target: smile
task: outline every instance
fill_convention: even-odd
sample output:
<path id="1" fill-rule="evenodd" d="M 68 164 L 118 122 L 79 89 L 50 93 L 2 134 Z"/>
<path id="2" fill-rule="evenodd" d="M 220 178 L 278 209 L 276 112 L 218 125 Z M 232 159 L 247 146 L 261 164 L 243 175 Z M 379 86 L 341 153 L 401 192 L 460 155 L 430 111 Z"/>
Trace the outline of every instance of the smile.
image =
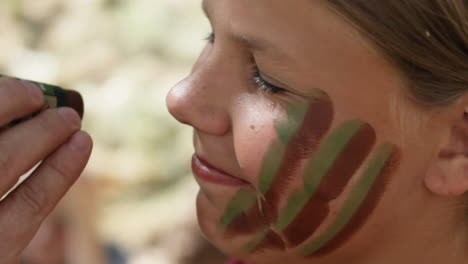
<path id="1" fill-rule="evenodd" d="M 192 158 L 192 170 L 195 176 L 199 179 L 203 181 L 212 183 L 217 184 L 231 186 L 245 186 L 251 184 L 243 180 L 233 176 L 215 167 L 195 154 L 194 154 Z"/>

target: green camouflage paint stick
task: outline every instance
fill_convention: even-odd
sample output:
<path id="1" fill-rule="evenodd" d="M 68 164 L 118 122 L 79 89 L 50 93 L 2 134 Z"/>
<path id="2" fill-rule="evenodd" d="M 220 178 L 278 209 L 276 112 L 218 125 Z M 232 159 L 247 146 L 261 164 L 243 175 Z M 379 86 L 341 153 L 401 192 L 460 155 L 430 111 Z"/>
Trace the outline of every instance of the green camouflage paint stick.
<path id="1" fill-rule="evenodd" d="M 16 79 L 22 81 L 27 81 L 32 83 L 39 87 L 42 91 L 45 97 L 44 107 L 30 116 L 24 117 L 20 119 L 11 122 L 5 127 L 10 127 L 35 116 L 41 112 L 49 108 L 68 107 L 73 108 L 79 115 L 82 119 L 84 112 L 84 105 L 82 97 L 78 92 L 70 90 L 66 90 L 58 86 L 41 83 L 8 76 L 0 74 L 0 78 L 4 77 L 8 77 Z"/>

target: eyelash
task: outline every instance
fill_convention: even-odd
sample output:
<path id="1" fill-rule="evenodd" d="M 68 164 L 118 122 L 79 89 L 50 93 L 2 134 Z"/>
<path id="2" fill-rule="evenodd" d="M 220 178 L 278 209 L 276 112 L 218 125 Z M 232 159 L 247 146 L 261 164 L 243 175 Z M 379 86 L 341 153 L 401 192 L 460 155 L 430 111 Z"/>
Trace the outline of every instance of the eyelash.
<path id="1" fill-rule="evenodd" d="M 203 39 L 211 44 L 214 43 L 215 38 L 215 34 L 212 32 L 211 34 L 210 32 L 208 36 Z"/>
<path id="2" fill-rule="evenodd" d="M 272 84 L 264 80 L 261 76 L 259 71 L 257 70 L 251 74 L 251 77 L 255 84 L 262 92 L 274 94 L 278 94 L 286 92 L 286 90 L 285 89 Z"/>
<path id="3" fill-rule="evenodd" d="M 262 78 L 258 69 L 255 69 L 251 74 L 250 78 L 258 89 L 263 92 L 269 94 L 269 93 L 274 94 L 279 94 L 287 91 L 285 89 L 272 84 L 266 81 Z M 204 40 L 211 44 L 213 44 L 215 40 L 215 34 L 210 32 L 208 36 L 204 38 Z"/>

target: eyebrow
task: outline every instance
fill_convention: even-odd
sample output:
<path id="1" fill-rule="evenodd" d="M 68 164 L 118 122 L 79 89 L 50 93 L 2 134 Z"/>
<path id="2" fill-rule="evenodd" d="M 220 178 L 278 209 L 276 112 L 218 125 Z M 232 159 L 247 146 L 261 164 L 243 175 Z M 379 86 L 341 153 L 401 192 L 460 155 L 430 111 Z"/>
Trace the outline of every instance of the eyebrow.
<path id="1" fill-rule="evenodd" d="M 276 47 L 270 42 L 265 40 L 243 35 L 244 34 L 232 33 L 234 34 L 230 34 L 231 39 L 237 42 L 242 43 L 247 46 L 251 49 L 254 50 L 258 50 L 260 51 L 272 49 L 279 51 L 283 51 L 282 50 Z M 210 20 L 212 20 L 210 15 L 211 13 L 206 0 L 202 0 L 202 9 L 206 17 Z M 284 54 L 286 53 L 282 52 L 280 53 Z"/>

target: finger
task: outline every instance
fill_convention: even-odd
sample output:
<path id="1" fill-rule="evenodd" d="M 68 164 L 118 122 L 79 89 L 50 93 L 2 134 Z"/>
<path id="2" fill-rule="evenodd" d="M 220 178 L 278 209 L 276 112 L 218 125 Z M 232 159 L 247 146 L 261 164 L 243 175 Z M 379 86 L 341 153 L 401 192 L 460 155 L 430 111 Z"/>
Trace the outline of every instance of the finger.
<path id="1" fill-rule="evenodd" d="M 12 121 L 31 114 L 40 109 L 40 108 L 44 103 L 44 96 L 41 90 L 33 84 L 25 81 L 21 81 L 11 78 L 0 78 L 0 127 L 3 127 Z"/>
<path id="2" fill-rule="evenodd" d="M 0 196 L 3 196 L 18 181 L 19 177 L 28 171 L 41 160 L 51 153 L 67 140 L 72 134 L 80 129 L 81 123 L 80 119 L 77 113 L 69 108 L 61 108 L 57 109 L 50 109 L 42 113 L 36 117 L 7 130 L 0 135 Z"/>
<path id="3" fill-rule="evenodd" d="M 12 259 L 20 253 L 29 242 L 37 231 L 41 223 L 57 204 L 83 171 L 91 153 L 92 145 L 92 141 L 89 135 L 81 131 L 74 134 L 70 140 L 47 158 L 31 175 L 28 179 L 10 194 L 0 205 L 0 233 L 3 241 L 9 241 L 8 250 L 0 246 L 0 256 L 8 256 Z"/>

